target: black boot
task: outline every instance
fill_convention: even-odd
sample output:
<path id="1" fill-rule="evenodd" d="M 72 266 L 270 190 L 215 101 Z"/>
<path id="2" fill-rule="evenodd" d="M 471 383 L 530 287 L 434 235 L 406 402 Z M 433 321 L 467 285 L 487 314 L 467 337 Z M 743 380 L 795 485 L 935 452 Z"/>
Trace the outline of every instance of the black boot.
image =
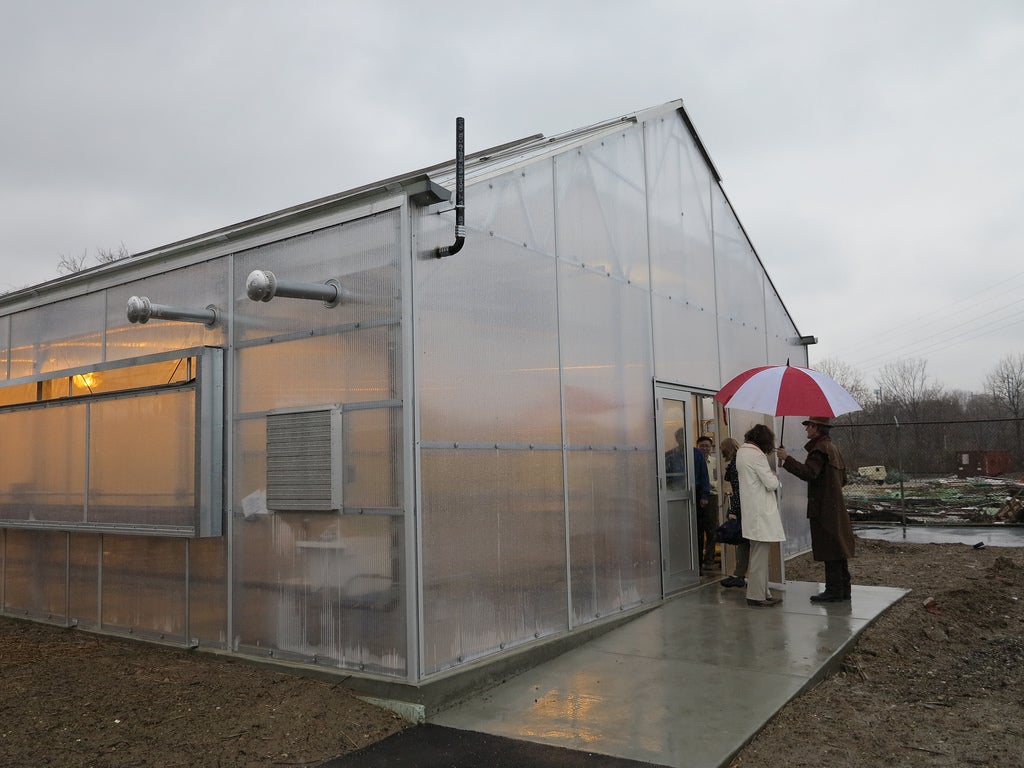
<path id="1" fill-rule="evenodd" d="M 848 587 L 844 586 L 843 573 L 843 561 L 825 561 L 825 590 L 819 594 L 810 596 L 810 600 L 817 603 L 828 602 L 840 602 L 850 599 Z"/>
<path id="2" fill-rule="evenodd" d="M 810 597 L 810 602 L 842 602 L 851 598 L 849 596 L 845 596 L 841 589 L 831 591 L 828 586 L 824 591 Z"/>

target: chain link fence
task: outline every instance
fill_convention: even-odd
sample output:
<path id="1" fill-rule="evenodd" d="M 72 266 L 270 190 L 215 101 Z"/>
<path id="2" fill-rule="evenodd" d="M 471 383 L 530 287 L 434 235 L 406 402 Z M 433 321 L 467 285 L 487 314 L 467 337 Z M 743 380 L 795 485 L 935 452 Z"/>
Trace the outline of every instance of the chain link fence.
<path id="1" fill-rule="evenodd" d="M 1021 470 L 1021 419 L 984 419 L 965 421 L 935 421 L 901 422 L 896 418 L 873 420 L 870 414 L 854 414 L 835 419 L 831 435 L 844 454 L 850 475 L 845 497 L 854 521 L 959 524 L 1024 523 L 1024 474 Z"/>

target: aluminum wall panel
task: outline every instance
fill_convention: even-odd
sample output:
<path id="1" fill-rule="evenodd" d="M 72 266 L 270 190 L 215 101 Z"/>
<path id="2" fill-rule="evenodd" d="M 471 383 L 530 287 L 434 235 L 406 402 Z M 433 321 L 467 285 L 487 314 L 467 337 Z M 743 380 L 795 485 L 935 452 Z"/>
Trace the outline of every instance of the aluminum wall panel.
<path id="1" fill-rule="evenodd" d="M 713 249 L 713 219 L 711 205 L 712 176 L 700 152 L 682 121 L 673 116 L 658 118 L 645 124 L 652 289 L 656 295 L 705 312 L 715 312 L 715 279 Z"/>
<path id="2" fill-rule="evenodd" d="M 417 262 L 418 282 L 416 290 L 417 358 L 421 437 L 423 441 L 463 441 L 561 444 L 557 325 L 554 260 L 501 239 L 470 233 L 466 247 L 453 258 Z"/>
<path id="3" fill-rule="evenodd" d="M 575 625 L 584 624 L 624 609 L 659 599 L 661 594 L 661 568 L 657 500 L 652 491 L 652 480 L 658 472 L 656 453 L 652 446 L 645 450 L 635 451 L 583 450 L 568 452 L 568 467 L 572 605 Z"/>
<path id="4" fill-rule="evenodd" d="M 94 293 L 31 309 L 11 316 L 11 377 L 15 378 L 96 363 L 103 361 L 103 331 L 105 315 L 105 297 L 103 293 Z"/>
<path id="5" fill-rule="evenodd" d="M 209 262 L 193 265 L 187 268 L 174 270 L 145 279 L 132 281 L 107 291 L 105 350 L 104 360 L 118 360 L 149 354 L 201 346 L 226 346 L 229 321 L 227 317 L 230 273 L 230 259 L 219 258 Z M 217 307 L 225 318 L 219 325 L 209 328 L 202 323 L 172 321 L 153 319 L 144 324 L 130 324 L 126 315 L 127 300 L 133 296 L 145 296 L 157 304 L 201 310 L 210 305 Z"/>
<path id="6" fill-rule="evenodd" d="M 559 258 L 581 264 L 619 280 L 642 286 L 649 285 L 649 270 L 646 256 L 647 244 L 647 222 L 643 135 L 640 127 L 632 126 L 619 133 L 555 157 L 557 242 Z"/>
<path id="7" fill-rule="evenodd" d="M 560 331 L 567 442 L 571 445 L 648 446 L 654 444 L 650 426 L 654 417 L 650 383 L 652 363 L 649 299 L 647 291 L 576 265 L 559 262 L 558 270 Z"/>
<path id="8" fill-rule="evenodd" d="M 234 648 L 251 653 L 268 652 L 277 657 L 391 675 L 402 675 L 406 672 L 404 577 L 401 559 L 404 548 L 401 517 L 384 515 L 327 516 L 279 514 L 256 516 L 237 524 L 236 553 L 243 577 L 236 582 Z"/>
<path id="9" fill-rule="evenodd" d="M 148 537 L 110 536 L 103 537 L 102 584 L 102 624 L 108 628 L 131 629 L 133 633 L 184 643 L 187 629 L 186 601 L 186 540 Z"/>
<path id="10" fill-rule="evenodd" d="M 429 674 L 487 654 L 567 629 L 564 498 L 561 453 L 556 450 L 480 450 L 436 448 L 421 451 L 423 478 L 423 611 L 424 673 Z"/>
<path id="11" fill-rule="evenodd" d="M 62 532 L 38 531 L 25 531 L 7 528 L 4 567 L 3 611 L 29 618 L 56 621 L 66 620 L 67 602 L 67 534 Z"/>

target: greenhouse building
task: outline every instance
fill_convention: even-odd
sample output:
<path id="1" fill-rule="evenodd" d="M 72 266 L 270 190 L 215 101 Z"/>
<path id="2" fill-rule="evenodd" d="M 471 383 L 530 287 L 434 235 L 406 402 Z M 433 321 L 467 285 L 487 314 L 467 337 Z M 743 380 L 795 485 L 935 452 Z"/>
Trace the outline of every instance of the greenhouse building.
<path id="1" fill-rule="evenodd" d="M 711 396 L 734 374 L 756 365 L 808 362 L 806 346 L 734 211 L 681 100 L 554 136 L 536 135 L 479 152 L 464 153 L 463 122 L 457 121 L 455 160 L 310 202 L 0 297 L 0 610 L 5 615 L 345 675 L 413 702 L 431 684 L 570 644 L 704 582 L 697 559 L 692 467 L 671 483 L 661 458 L 683 432 L 688 448 L 700 434 L 739 435 L 762 416 L 717 409 Z M 783 557 L 809 548 L 801 484 L 790 484 L 782 506 L 789 539 L 774 561 L 778 579 Z"/>

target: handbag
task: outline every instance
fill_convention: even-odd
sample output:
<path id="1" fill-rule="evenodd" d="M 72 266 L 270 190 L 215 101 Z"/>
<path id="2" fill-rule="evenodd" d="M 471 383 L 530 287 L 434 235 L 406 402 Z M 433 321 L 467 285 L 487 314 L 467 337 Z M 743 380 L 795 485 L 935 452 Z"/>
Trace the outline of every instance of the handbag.
<path id="1" fill-rule="evenodd" d="M 741 523 L 739 519 L 735 518 L 729 518 L 717 527 L 715 535 L 715 541 L 724 544 L 736 545 L 741 544 L 743 540 Z"/>

